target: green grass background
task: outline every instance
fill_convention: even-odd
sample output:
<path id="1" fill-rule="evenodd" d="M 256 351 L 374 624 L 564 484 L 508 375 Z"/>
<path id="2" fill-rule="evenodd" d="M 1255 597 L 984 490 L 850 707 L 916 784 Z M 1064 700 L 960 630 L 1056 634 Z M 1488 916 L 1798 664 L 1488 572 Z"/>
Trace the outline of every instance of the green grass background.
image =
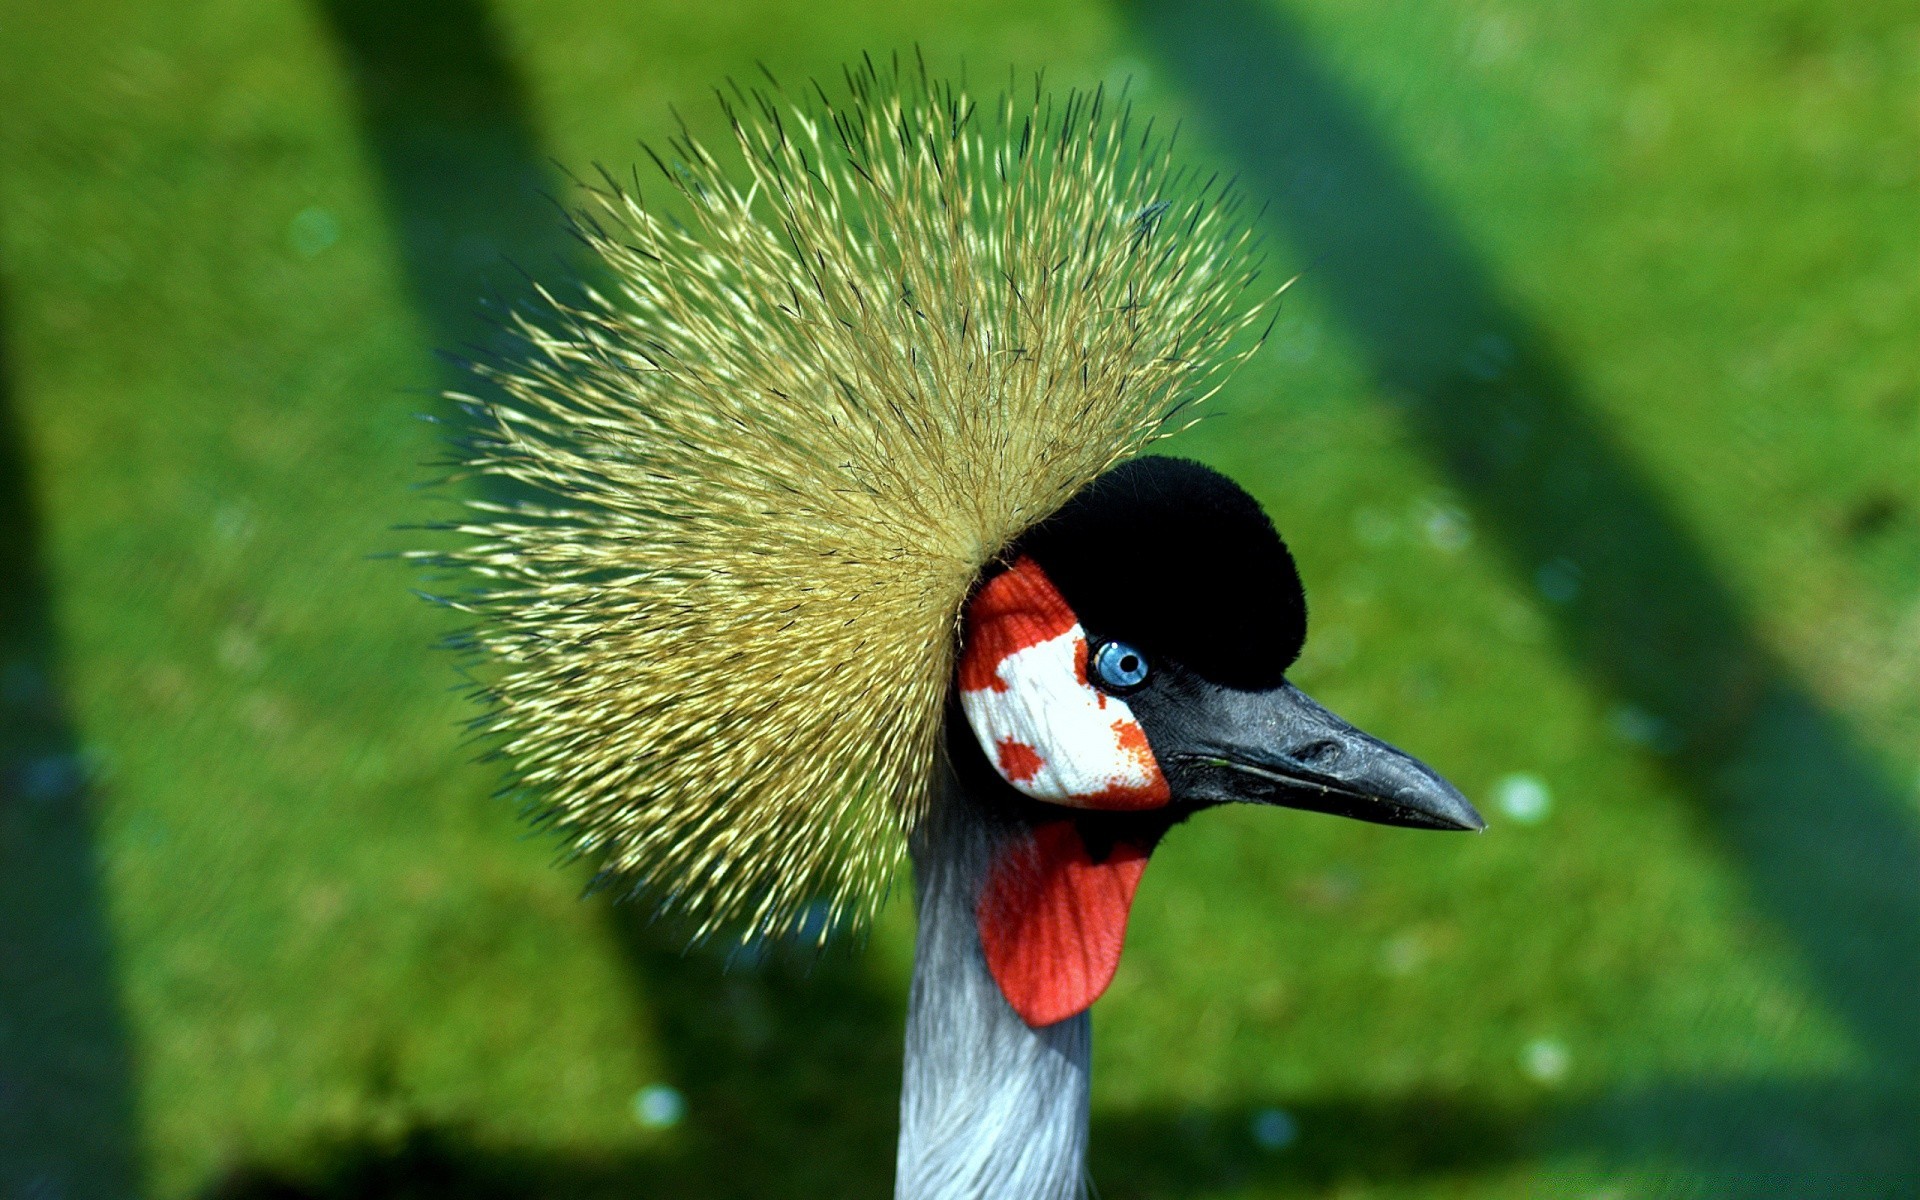
<path id="1" fill-rule="evenodd" d="M 864 1196 L 888 1191 L 911 914 L 896 902 L 868 946 L 815 965 L 685 955 L 633 913 L 590 900 L 467 760 L 441 614 L 409 597 L 393 525 L 425 516 L 440 349 L 475 336 L 482 294 L 558 268 L 553 166 L 627 165 L 681 113 L 703 134 L 722 128 L 708 89 L 725 74 L 829 75 L 859 51 L 922 46 L 935 67 L 997 80 L 1011 63 L 1065 86 L 1132 79 L 1143 107 L 1183 122 L 1188 153 L 1235 173 L 1268 210 L 1278 270 L 1300 273 L 1269 344 L 1184 447 L 1237 475 L 1269 506 L 1304 567 L 1314 624 L 1297 680 L 1336 709 L 1441 767 L 1489 812 L 1487 836 L 1443 839 L 1289 813 L 1210 813 L 1169 840 L 1145 881 L 1119 978 L 1097 1013 L 1093 1174 L 1103 1197 L 1920 1196 L 1920 94 L 1920 20 L 1892 0 L 1012 2 L 908 4 L 543 0 L 149 2 L 0 3 L 0 620 L 0 1197 Z M 1553 802 L 1537 824 L 1502 817 L 1499 780 L 1537 775 Z M 631 1102 L 659 1082 L 687 1097 L 679 1125 L 643 1129 Z M 1252 1132 L 1267 1109 L 1287 1112 L 1298 1138 L 1273 1150 Z"/>

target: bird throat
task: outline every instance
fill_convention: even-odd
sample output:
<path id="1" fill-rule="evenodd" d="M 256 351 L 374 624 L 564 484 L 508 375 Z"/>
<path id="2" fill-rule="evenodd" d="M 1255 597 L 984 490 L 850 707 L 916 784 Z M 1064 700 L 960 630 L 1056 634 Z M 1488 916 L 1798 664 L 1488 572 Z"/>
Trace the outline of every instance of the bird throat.
<path id="1" fill-rule="evenodd" d="M 1028 835 L 1002 844 L 989 868 L 975 910 L 980 942 L 990 972 L 1007 1002 L 1029 1026 L 1041 1029 L 1086 1011 L 1110 984 L 1118 968 L 1132 902 L 1153 846 L 1152 839 L 1097 839 L 1093 847 L 1076 820 L 1062 819 L 1036 825 Z"/>

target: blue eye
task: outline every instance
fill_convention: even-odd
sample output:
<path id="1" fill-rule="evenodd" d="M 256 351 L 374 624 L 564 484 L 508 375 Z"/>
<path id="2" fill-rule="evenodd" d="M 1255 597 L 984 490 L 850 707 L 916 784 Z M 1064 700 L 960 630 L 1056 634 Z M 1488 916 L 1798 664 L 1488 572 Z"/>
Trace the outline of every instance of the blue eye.
<path id="1" fill-rule="evenodd" d="M 1092 665 L 1095 682 L 1110 691 L 1122 692 L 1139 687 L 1147 678 L 1149 671 L 1147 660 L 1141 652 L 1124 642 L 1106 641 L 1095 650 Z"/>

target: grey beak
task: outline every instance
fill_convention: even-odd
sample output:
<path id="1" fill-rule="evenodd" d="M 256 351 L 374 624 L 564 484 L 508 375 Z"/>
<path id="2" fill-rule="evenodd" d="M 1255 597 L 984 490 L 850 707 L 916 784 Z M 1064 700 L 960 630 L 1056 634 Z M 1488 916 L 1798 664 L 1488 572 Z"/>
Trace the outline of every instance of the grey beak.
<path id="1" fill-rule="evenodd" d="M 1481 831 L 1486 823 L 1460 792 L 1420 761 L 1345 722 L 1291 684 L 1255 692 L 1208 688 L 1204 695 L 1186 695 L 1177 721 L 1158 721 L 1154 749 L 1176 798 L 1198 803 L 1256 803 L 1328 813 L 1376 823 L 1432 829 Z"/>

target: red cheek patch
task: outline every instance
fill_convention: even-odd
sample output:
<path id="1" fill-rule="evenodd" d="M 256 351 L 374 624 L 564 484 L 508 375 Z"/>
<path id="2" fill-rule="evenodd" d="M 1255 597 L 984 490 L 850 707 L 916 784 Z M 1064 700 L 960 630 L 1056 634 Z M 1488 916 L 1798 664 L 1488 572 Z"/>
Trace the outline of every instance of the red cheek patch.
<path id="1" fill-rule="evenodd" d="M 980 940 L 990 971 L 1007 1001 L 1028 1025 L 1038 1029 L 1084 1012 L 1106 989 L 1117 972 L 1132 902 L 1152 847 L 1118 842 L 1102 861 L 1095 862 L 1074 823 L 1063 820 L 1040 825 L 1027 840 L 1004 849 L 991 867 L 976 910 Z"/>

